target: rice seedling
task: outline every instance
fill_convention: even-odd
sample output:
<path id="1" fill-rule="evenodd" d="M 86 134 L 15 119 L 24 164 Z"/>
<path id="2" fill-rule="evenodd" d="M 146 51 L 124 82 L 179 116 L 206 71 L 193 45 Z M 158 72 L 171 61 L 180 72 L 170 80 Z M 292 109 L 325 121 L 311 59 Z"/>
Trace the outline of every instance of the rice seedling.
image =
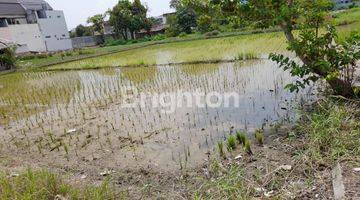
<path id="1" fill-rule="evenodd" d="M 236 131 L 236 138 L 239 143 L 240 144 L 244 145 L 247 138 L 246 134 L 242 132 L 238 131 L 237 133 Z"/>
<path id="2" fill-rule="evenodd" d="M 217 147 L 220 157 L 225 158 L 226 156 L 225 155 L 223 142 L 218 142 L 217 145 Z"/>
<path id="3" fill-rule="evenodd" d="M 247 52 L 245 53 L 239 53 L 235 59 L 236 60 L 241 60 L 239 61 L 243 60 L 246 60 L 259 59 L 260 55 L 259 57 L 256 53 L 251 52 Z"/>
<path id="4" fill-rule="evenodd" d="M 252 149 L 251 148 L 251 144 L 250 140 L 246 139 L 244 146 L 244 148 L 245 152 L 249 155 L 253 155 Z"/>
<path id="5" fill-rule="evenodd" d="M 262 146 L 264 143 L 264 136 L 265 138 L 263 130 L 259 129 L 260 130 L 256 130 L 255 133 L 255 138 L 259 144 L 260 145 Z"/>
<path id="6" fill-rule="evenodd" d="M 228 151 L 232 151 L 236 149 L 236 137 L 232 135 L 228 137 L 227 140 L 227 147 Z"/>

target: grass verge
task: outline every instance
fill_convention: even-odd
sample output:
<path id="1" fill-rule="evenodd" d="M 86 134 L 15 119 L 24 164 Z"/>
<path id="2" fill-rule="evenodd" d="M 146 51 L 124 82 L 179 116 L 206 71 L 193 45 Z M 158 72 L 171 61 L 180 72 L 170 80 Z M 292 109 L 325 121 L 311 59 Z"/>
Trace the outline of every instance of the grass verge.
<path id="1" fill-rule="evenodd" d="M 17 199 L 26 200 L 30 200 L 34 199 L 39 200 L 60 199 L 59 200 L 67 199 L 78 200 L 76 199 L 89 200 L 101 200 L 108 199 L 106 200 L 118 199 L 114 192 L 110 187 L 109 183 L 106 180 L 101 186 L 95 187 L 87 187 L 82 189 L 76 188 L 68 184 L 62 180 L 59 176 L 54 174 L 47 171 L 35 171 L 28 169 L 28 170 L 18 175 L 8 176 L 4 174 L 0 174 L 0 199 L 5 200 L 12 200 Z"/>

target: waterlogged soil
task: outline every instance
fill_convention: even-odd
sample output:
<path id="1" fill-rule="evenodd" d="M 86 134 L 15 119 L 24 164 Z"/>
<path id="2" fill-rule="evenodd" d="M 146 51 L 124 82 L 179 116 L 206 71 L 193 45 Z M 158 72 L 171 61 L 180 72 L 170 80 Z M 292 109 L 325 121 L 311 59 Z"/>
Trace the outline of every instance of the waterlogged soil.
<path id="1" fill-rule="evenodd" d="M 144 169 L 159 173 L 170 173 L 181 170 L 195 168 L 202 165 L 211 155 L 217 154 L 216 145 L 219 141 L 224 141 L 229 135 L 241 130 L 251 136 L 257 128 L 269 129 L 279 123 L 296 120 L 298 107 L 315 99 L 311 86 L 297 93 L 291 93 L 283 88 L 294 79 L 289 75 L 269 60 L 250 60 L 244 62 L 197 65 L 105 69 L 93 71 L 47 72 L 12 74 L 0 77 L 0 150 L 2 157 L 1 165 L 7 168 L 40 167 L 69 171 L 92 174 L 104 174 L 121 171 Z M 231 99 L 229 106 L 225 106 L 225 100 L 217 106 L 211 105 L 199 106 L 194 103 L 196 98 L 192 98 L 193 102 L 188 106 L 189 98 L 177 96 L 175 107 L 168 103 L 171 99 L 170 94 L 181 94 L 185 93 L 190 94 L 202 93 L 206 95 L 216 93 L 223 97 L 235 93 L 239 97 Z M 145 102 L 131 107 L 123 106 L 141 99 Z M 154 98 L 165 94 L 156 107 L 153 103 Z M 216 102 L 217 98 L 210 98 L 210 102 Z M 148 98 L 142 98 L 145 93 Z M 204 102 L 205 98 L 199 98 Z"/>

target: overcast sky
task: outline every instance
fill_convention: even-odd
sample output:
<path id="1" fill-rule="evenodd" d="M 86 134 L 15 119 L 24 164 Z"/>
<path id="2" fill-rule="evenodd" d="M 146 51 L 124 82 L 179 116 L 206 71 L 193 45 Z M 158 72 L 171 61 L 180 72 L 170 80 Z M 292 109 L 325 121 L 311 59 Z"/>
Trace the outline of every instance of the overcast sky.
<path id="1" fill-rule="evenodd" d="M 69 30 L 76 27 L 80 23 L 85 25 L 88 17 L 97 14 L 103 13 L 114 6 L 119 0 L 46 0 L 55 10 L 63 10 L 65 14 L 66 19 Z M 149 16 L 158 16 L 164 13 L 172 11 L 170 10 L 169 5 L 170 0 L 140 0 L 144 3 L 148 5 L 149 9 Z"/>

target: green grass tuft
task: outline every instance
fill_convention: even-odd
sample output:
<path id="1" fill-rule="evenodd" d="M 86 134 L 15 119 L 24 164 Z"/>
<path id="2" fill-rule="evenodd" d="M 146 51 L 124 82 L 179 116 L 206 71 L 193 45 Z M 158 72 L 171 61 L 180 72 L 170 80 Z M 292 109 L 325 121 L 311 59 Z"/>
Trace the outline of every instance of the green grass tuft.
<path id="1" fill-rule="evenodd" d="M 101 200 L 106 199 L 112 200 L 113 199 L 117 199 L 115 195 L 110 187 L 108 182 L 106 180 L 100 187 L 88 187 L 82 190 L 74 187 L 64 182 L 59 176 L 54 174 L 47 171 L 34 171 L 29 169 L 15 177 L 10 177 L 4 174 L 0 174 L 0 199 L 5 200 L 11 200 L 16 199 L 27 200 L 34 199 L 39 200 L 43 200 L 56 199 L 56 197 L 63 197 L 67 199 Z"/>
<path id="2" fill-rule="evenodd" d="M 264 136 L 265 138 L 264 133 L 262 130 L 256 130 L 255 133 L 255 138 L 259 144 L 259 145 L 263 145 L 264 143 Z"/>
<path id="3" fill-rule="evenodd" d="M 228 151 L 231 151 L 236 149 L 236 137 L 231 135 L 231 136 L 228 137 L 227 142 L 227 147 Z"/>
<path id="4" fill-rule="evenodd" d="M 298 123 L 298 132 L 308 137 L 304 154 L 316 162 L 322 162 L 331 163 L 336 160 L 348 158 L 354 160 L 358 159 L 360 156 L 360 118 L 359 120 L 360 112 L 358 103 L 349 103 L 330 101 L 329 100 L 318 104 L 315 108 L 315 110 L 310 113 L 305 114 L 306 121 Z"/>
<path id="5" fill-rule="evenodd" d="M 245 133 L 239 132 L 236 133 L 236 138 L 239 143 L 244 145 L 245 142 L 247 137 Z"/>

